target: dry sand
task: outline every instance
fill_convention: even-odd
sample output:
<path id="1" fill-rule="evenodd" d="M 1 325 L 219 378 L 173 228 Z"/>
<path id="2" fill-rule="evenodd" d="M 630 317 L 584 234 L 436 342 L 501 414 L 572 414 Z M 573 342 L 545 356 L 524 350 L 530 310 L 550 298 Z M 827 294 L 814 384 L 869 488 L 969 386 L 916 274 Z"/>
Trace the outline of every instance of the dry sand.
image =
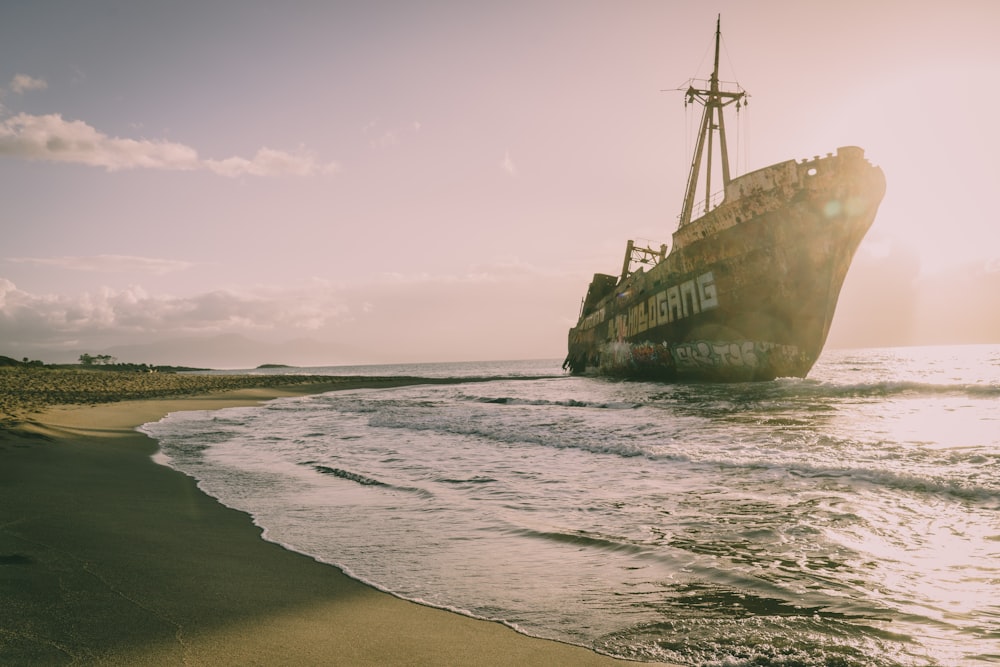
<path id="1" fill-rule="evenodd" d="M 264 541 L 248 515 L 225 507 L 198 490 L 192 478 L 151 462 L 156 443 L 133 429 L 173 411 L 248 405 L 269 398 L 337 389 L 410 383 L 413 379 L 329 379 L 293 385 L 221 391 L 222 385 L 185 388 L 185 392 L 214 392 L 185 398 L 178 389 L 162 390 L 173 397 L 54 407 L 51 394 L 25 402 L 15 386 L 0 380 L 0 405 L 7 407 L 7 424 L 0 424 L 0 665 L 602 665 L 627 664 L 578 647 L 523 636 L 500 624 L 476 620 L 398 599 L 349 578 L 337 569 Z M 136 393 L 110 389 L 104 399 L 113 401 Z"/>

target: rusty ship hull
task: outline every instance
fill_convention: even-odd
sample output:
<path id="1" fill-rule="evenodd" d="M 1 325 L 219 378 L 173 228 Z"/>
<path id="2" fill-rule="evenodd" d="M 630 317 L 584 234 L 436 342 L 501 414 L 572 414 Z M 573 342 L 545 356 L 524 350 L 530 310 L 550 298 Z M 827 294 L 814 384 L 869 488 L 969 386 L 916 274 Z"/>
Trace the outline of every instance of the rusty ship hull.
<path id="1" fill-rule="evenodd" d="M 764 380 L 785 376 L 805 377 L 819 356 L 827 337 L 840 292 L 854 254 L 873 221 L 886 187 L 882 170 L 870 164 L 859 147 L 843 147 L 833 154 L 800 162 L 787 161 L 732 179 L 726 184 L 722 203 L 681 227 L 673 235 L 673 249 L 648 270 L 629 271 L 631 241 L 621 277 L 596 273 L 585 298 L 578 324 L 570 330 L 566 367 L 574 374 L 590 373 L 647 379 L 731 381 Z"/>

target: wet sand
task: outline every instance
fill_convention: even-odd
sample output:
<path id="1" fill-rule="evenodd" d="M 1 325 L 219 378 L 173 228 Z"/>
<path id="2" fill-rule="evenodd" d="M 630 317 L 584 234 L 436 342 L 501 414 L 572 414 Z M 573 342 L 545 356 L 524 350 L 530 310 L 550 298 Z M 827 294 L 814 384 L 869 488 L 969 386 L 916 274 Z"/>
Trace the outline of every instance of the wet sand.
<path id="1" fill-rule="evenodd" d="M 6 406 L 5 423 L 0 424 L 0 640 L 0 665 L 106 664 L 111 665 L 602 665 L 627 664 L 578 647 L 523 636 L 504 626 L 400 600 L 347 577 L 341 571 L 263 540 L 248 515 L 225 507 L 197 489 L 193 479 L 151 461 L 157 443 L 133 429 L 173 411 L 248 405 L 275 397 L 365 386 L 389 386 L 417 382 L 412 378 L 327 379 L 290 385 L 222 390 L 221 386 L 164 390 L 167 396 L 123 401 L 137 391 L 110 391 L 99 405 L 60 405 L 48 394 L 27 406 L 15 384 L 0 382 L 0 405 Z"/>

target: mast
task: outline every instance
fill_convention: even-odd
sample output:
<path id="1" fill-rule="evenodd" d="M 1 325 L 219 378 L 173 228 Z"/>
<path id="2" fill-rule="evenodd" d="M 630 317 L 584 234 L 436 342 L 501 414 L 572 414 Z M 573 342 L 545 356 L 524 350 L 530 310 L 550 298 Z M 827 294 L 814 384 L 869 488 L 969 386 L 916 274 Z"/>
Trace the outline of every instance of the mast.
<path id="1" fill-rule="evenodd" d="M 721 15 L 718 15 L 715 37 L 714 65 L 708 89 L 697 88 L 692 85 L 686 91 L 686 103 L 692 103 L 697 100 L 704 108 L 697 142 L 689 174 L 679 226 L 683 227 L 691 221 L 703 156 L 706 160 L 705 179 L 705 214 L 709 211 L 712 191 L 711 186 L 713 146 L 715 133 L 718 133 L 723 182 L 723 188 L 731 181 L 723 112 L 723 108 L 735 102 L 738 111 L 746 93 L 737 85 L 737 91 L 722 91 L 719 85 L 719 64 L 721 29 Z"/>

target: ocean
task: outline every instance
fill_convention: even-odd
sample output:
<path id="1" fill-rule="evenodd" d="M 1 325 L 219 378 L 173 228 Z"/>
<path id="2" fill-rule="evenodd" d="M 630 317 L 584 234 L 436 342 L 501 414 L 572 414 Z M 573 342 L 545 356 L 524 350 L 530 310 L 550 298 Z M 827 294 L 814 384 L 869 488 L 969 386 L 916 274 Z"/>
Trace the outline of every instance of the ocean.
<path id="1" fill-rule="evenodd" d="M 217 411 L 174 413 L 141 429 L 161 443 L 156 460 L 193 476 L 205 492 L 252 515 L 267 539 L 341 568 L 350 575 L 406 599 L 508 624 L 523 633 L 577 644 L 627 659 L 709 666 L 983 665 L 1000 663 L 1000 345 L 825 351 L 808 378 L 733 384 L 662 384 L 566 376 L 558 360 L 271 370 L 346 375 L 505 376 L 485 382 L 342 391 Z"/>

